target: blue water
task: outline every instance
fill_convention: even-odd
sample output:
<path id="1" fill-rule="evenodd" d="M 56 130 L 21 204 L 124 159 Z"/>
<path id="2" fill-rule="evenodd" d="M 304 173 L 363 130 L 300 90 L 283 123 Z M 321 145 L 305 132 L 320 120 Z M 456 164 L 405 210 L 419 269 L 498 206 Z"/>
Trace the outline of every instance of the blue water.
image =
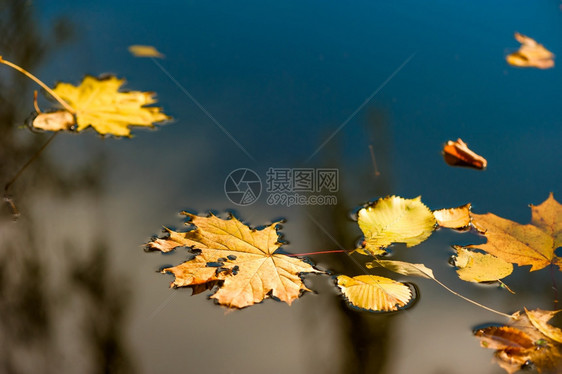
<path id="1" fill-rule="evenodd" d="M 58 81 L 78 83 L 85 74 L 111 73 L 127 79 L 127 89 L 157 92 L 158 104 L 175 120 L 152 131 L 135 129 L 133 139 L 101 139 L 93 133 L 59 136 L 44 155 L 71 173 L 91 162 L 101 162 L 100 194 L 53 203 L 37 203 L 28 209 L 43 218 L 37 229 L 48 239 L 49 252 L 64 258 L 57 248 L 80 232 L 82 247 L 88 248 L 100 234 L 106 239 L 112 272 L 121 275 L 133 298 L 121 332 L 136 371 L 147 373 L 163 371 L 250 373 L 271 372 L 363 372 L 472 373 L 476 361 L 482 374 L 502 372 L 489 363 L 492 353 L 479 348 L 469 329 L 478 324 L 493 321 L 496 317 L 466 304 L 429 282 L 419 281 L 422 298 L 415 308 L 393 318 L 364 316 L 355 321 L 340 301 L 330 279 L 315 277 L 310 282 L 319 295 L 307 295 L 289 308 L 272 301 L 229 315 L 202 295 L 189 298 L 189 292 L 167 290 L 171 277 L 155 273 L 163 264 L 178 264 L 188 256 L 183 251 L 167 257 L 142 252 L 142 245 L 163 226 L 181 227 L 180 210 L 223 213 L 231 209 L 247 223 L 258 227 L 283 216 L 288 252 L 307 252 L 352 247 L 361 232 L 346 216 L 358 205 L 387 194 L 421 198 L 432 210 L 472 202 L 475 213 L 491 212 L 525 224 L 531 218 L 528 205 L 543 202 L 550 192 L 562 199 L 562 108 L 560 104 L 562 81 L 559 65 L 547 70 L 514 68 L 504 58 L 519 47 L 512 34 L 517 31 L 535 39 L 557 55 L 562 55 L 562 13 L 559 2 L 401 2 L 359 1 L 352 4 L 319 2 L 135 1 L 63 2 L 41 0 L 25 4 L 34 12 L 35 23 L 46 35 L 54 20 L 62 17 L 70 22 L 70 41 L 50 51 L 33 72 L 50 85 Z M 268 168 L 303 168 L 336 168 L 340 171 L 338 206 L 317 208 L 268 206 L 265 192 L 253 205 L 234 206 L 224 194 L 224 180 L 234 168 L 251 168 L 265 181 Z M 433 264 L 436 273 L 470 296 L 510 313 L 526 305 L 548 309 L 552 300 L 547 271 L 530 279 L 538 285 L 538 293 L 512 296 L 495 289 L 477 287 L 460 282 L 447 264 L 450 244 L 475 242 L 480 238 L 440 231 L 418 249 L 407 252 L 408 259 Z M 441 157 L 442 144 L 460 138 L 489 161 L 485 171 L 449 167 Z M 88 349 L 66 349 L 77 337 L 62 332 L 60 352 L 68 360 L 58 368 L 66 372 L 79 365 L 73 355 Z M 156 61 L 132 57 L 126 49 L 131 44 L 152 44 L 167 57 Z M 316 261 L 334 270 L 363 271 L 346 257 L 333 255 Z M 368 326 L 385 349 L 354 335 L 352 326 Z M 335 243 L 311 220 L 310 216 L 336 238 Z M 375 176 L 369 145 L 373 150 L 380 176 Z M 468 352 L 462 355 L 451 350 L 451 341 Z M 29 193 L 41 201 L 40 184 Z M 71 315 L 68 306 L 52 302 Z M 389 324 L 385 333 L 375 329 Z M 0 52 L 9 61 L 11 52 Z"/>

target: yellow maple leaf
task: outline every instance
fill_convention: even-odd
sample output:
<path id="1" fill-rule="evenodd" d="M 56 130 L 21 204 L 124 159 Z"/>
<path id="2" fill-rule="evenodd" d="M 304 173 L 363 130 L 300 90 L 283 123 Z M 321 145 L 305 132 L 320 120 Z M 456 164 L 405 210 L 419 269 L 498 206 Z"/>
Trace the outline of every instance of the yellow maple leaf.
<path id="1" fill-rule="evenodd" d="M 477 248 L 509 262 L 519 265 L 531 265 L 531 271 L 539 270 L 553 263 L 562 269 L 562 259 L 555 255 L 555 250 L 562 245 L 562 205 L 556 201 L 551 193 L 543 203 L 537 206 L 531 206 L 532 212 L 531 224 L 524 225 L 499 217 L 491 213 L 482 215 L 472 214 L 472 225 L 487 238 L 487 243 L 467 246 L 467 248 Z"/>
<path id="2" fill-rule="evenodd" d="M 370 206 L 361 209 L 358 213 L 358 223 L 365 236 L 365 241 L 364 248 L 357 249 L 359 253 L 376 255 L 384 253 L 383 248 L 397 242 L 404 243 L 409 247 L 419 244 L 429 237 L 435 228 L 436 220 L 432 212 L 421 201 L 420 197 L 413 199 L 406 199 L 396 196 L 390 196 L 385 198 L 380 199 Z"/>
<path id="3" fill-rule="evenodd" d="M 118 136 L 130 136 L 129 125 L 152 127 L 154 123 L 169 120 L 168 116 L 161 112 L 160 108 L 146 106 L 156 102 L 153 93 L 136 91 L 124 92 L 118 91 L 125 81 L 112 76 L 105 79 L 98 79 L 87 75 L 78 87 L 68 83 L 60 83 L 52 90 L 60 97 L 73 109 L 76 120 L 76 131 L 82 131 L 91 126 L 100 134 L 110 134 Z M 60 127 L 54 126 L 51 120 L 49 130 L 56 131 L 68 129 L 68 122 L 61 123 Z M 38 118 L 49 113 L 38 114 Z"/>
<path id="4" fill-rule="evenodd" d="M 517 52 L 511 54 L 506 57 L 507 62 L 511 65 L 521 67 L 534 67 L 544 69 L 552 68 L 554 65 L 554 55 L 541 44 L 538 43 L 533 39 L 519 33 L 515 33 L 515 39 L 522 44 L 520 48 Z"/>
<path id="5" fill-rule="evenodd" d="M 217 291 L 211 296 L 220 304 L 232 308 L 243 308 L 260 302 L 270 296 L 290 304 L 304 291 L 309 291 L 300 278 L 300 273 L 320 273 L 313 266 L 297 258 L 275 253 L 280 246 L 276 229 L 278 222 L 259 230 L 255 230 L 245 225 L 234 217 L 224 220 L 215 216 L 202 217 L 185 213 L 191 220 L 196 229 L 182 233 L 169 230 L 169 237 L 152 241 L 147 245 L 151 248 L 167 252 L 179 247 L 190 247 L 198 254 L 192 259 L 175 267 L 167 268 L 162 271 L 172 273 L 175 277 L 172 286 L 179 287 L 221 283 Z"/>

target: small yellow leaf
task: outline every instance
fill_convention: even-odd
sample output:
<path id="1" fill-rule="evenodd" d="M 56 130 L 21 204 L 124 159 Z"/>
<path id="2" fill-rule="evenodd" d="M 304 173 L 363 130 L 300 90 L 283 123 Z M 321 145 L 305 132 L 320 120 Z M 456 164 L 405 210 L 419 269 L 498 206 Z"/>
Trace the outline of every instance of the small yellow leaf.
<path id="1" fill-rule="evenodd" d="M 361 252 L 368 252 L 374 255 L 380 254 L 384 252 L 382 249 L 396 242 L 404 243 L 409 247 L 419 244 L 429 237 L 435 228 L 436 221 L 431 211 L 421 201 L 420 197 L 413 199 L 406 199 L 395 196 L 385 197 L 380 199 L 372 205 L 362 209 L 358 213 L 358 223 L 365 236 L 365 247 L 360 249 Z"/>
<path id="2" fill-rule="evenodd" d="M 454 260 L 456 266 L 458 267 L 457 272 L 460 279 L 470 282 L 487 282 L 496 281 L 505 277 L 511 274 L 513 270 L 513 266 L 512 264 L 490 254 L 484 254 L 472 251 L 460 246 L 453 246 L 457 253 Z"/>
<path id="3" fill-rule="evenodd" d="M 70 130 L 76 123 L 75 118 L 72 114 L 65 110 L 58 110 L 58 111 L 39 113 L 33 120 L 32 125 L 34 128 L 41 129 L 47 131 L 59 131 Z"/>
<path id="4" fill-rule="evenodd" d="M 552 68 L 554 65 L 554 55 L 541 44 L 537 43 L 534 39 L 518 33 L 515 33 L 515 37 L 522 45 L 518 51 L 507 56 L 507 62 L 511 65 L 521 67 L 534 67 L 544 69 Z"/>
<path id="5" fill-rule="evenodd" d="M 415 264 L 406 262 L 391 260 L 374 260 L 376 261 L 369 262 L 365 264 L 367 268 L 373 268 L 378 266 L 383 267 L 389 270 L 403 275 L 410 276 L 416 276 L 431 279 L 435 279 L 434 275 L 432 270 L 428 268 L 423 264 Z"/>
<path id="6" fill-rule="evenodd" d="M 128 47 L 129 52 L 135 56 L 136 57 L 147 57 L 164 58 L 164 55 L 158 51 L 155 47 L 146 45 L 132 45 Z"/>
<path id="7" fill-rule="evenodd" d="M 91 125 L 99 134 L 110 134 L 118 136 L 130 136 L 129 126 L 153 126 L 153 123 L 168 120 L 168 116 L 161 112 L 159 108 L 146 106 L 156 102 L 153 93 L 136 91 L 124 92 L 118 91 L 125 81 L 112 76 L 102 79 L 86 76 L 80 85 L 76 86 L 66 83 L 59 83 L 53 90 L 75 110 L 77 126 L 76 131 L 82 131 Z"/>
<path id="8" fill-rule="evenodd" d="M 406 306 L 412 299 L 412 293 L 410 287 L 404 284 L 385 277 L 370 275 L 365 275 L 357 276 L 352 278 L 341 274 L 337 279 L 338 286 L 351 304 L 360 308 L 373 311 L 395 311 L 402 307 Z"/>
<path id="9" fill-rule="evenodd" d="M 553 317 L 562 310 L 550 311 L 543 310 L 539 309 L 533 310 L 527 310 L 525 307 L 525 311 L 530 321 L 534 327 L 546 336 L 555 341 L 562 344 L 562 330 L 547 323 Z"/>
<path id="10" fill-rule="evenodd" d="M 468 204 L 454 208 L 436 210 L 433 213 L 438 225 L 442 227 L 457 229 L 465 228 L 469 226 L 471 220 L 470 215 L 470 211 L 471 205 L 469 202 Z"/>

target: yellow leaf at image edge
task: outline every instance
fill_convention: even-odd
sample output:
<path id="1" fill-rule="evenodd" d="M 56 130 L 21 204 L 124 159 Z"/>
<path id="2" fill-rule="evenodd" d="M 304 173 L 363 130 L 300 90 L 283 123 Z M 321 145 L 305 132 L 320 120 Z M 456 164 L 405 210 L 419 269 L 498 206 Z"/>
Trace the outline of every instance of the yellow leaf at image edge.
<path id="1" fill-rule="evenodd" d="M 136 91 L 122 92 L 118 91 L 125 81 L 112 76 L 105 79 L 98 79 L 87 75 L 78 87 L 68 83 L 60 83 L 52 90 L 57 94 L 74 109 L 77 123 L 76 131 L 82 131 L 90 126 L 94 128 L 99 134 L 110 134 L 118 136 L 130 136 L 130 125 L 152 127 L 154 123 L 169 120 L 168 116 L 161 112 L 160 108 L 146 106 L 156 102 L 153 93 Z"/>
<path id="2" fill-rule="evenodd" d="M 510 374 L 518 372 L 531 362 L 538 372 L 559 373 L 562 368 L 562 355 L 560 342 L 552 337 L 560 338 L 560 330 L 546 322 L 559 311 L 529 310 L 525 309 L 525 313 L 517 312 L 512 315 L 508 326 L 491 326 L 479 329 L 473 333 L 480 341 L 482 347 L 495 350 L 495 359 L 498 365 Z"/>
<path id="3" fill-rule="evenodd" d="M 194 258 L 181 264 L 161 271 L 171 273 L 176 277 L 171 285 L 177 287 L 192 286 L 219 281 L 223 283 L 211 297 L 220 304 L 232 308 L 241 308 L 255 304 L 270 296 L 290 304 L 304 291 L 310 291 L 303 284 L 300 273 L 321 273 L 311 265 L 297 258 L 275 253 L 280 246 L 276 229 L 278 222 L 259 230 L 255 230 L 245 225 L 234 217 L 224 220 L 215 216 L 202 217 L 185 213 L 189 218 L 196 229 L 182 233 L 169 230 L 170 237 L 155 240 L 149 243 L 147 247 L 167 252 L 179 247 L 190 247 L 199 252 Z M 212 262 L 221 266 L 208 266 Z"/>
<path id="4" fill-rule="evenodd" d="M 338 286 L 349 302 L 353 305 L 360 308 L 372 311 L 395 311 L 407 305 L 411 300 L 413 296 L 410 287 L 404 284 L 385 277 L 370 275 L 365 275 L 357 276 L 352 278 L 345 275 L 341 275 L 336 278 Z"/>
<path id="5" fill-rule="evenodd" d="M 487 243 L 467 246 L 465 248 L 477 248 L 518 266 L 531 265 L 530 271 L 536 271 L 553 264 L 562 269 L 562 259 L 555 255 L 555 250 L 562 245 L 562 205 L 556 201 L 551 193 L 545 201 L 537 206 L 531 205 L 532 215 L 531 224 L 524 225 L 499 217 L 491 213 L 482 215 L 472 214 L 472 225 L 487 238 Z"/>

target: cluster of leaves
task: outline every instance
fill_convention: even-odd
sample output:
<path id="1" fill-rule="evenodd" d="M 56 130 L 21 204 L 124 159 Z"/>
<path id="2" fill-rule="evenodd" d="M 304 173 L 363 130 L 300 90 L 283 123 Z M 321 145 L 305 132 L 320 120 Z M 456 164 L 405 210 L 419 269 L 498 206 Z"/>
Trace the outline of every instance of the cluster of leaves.
<path id="1" fill-rule="evenodd" d="M 535 366 L 538 371 L 559 372 L 562 368 L 562 330 L 549 324 L 549 320 L 560 311 L 547 311 L 539 309 L 530 311 L 525 309 L 524 313 L 519 311 L 513 314 L 509 326 L 491 326 L 474 331 L 474 335 L 479 339 L 482 347 L 495 350 L 495 357 L 498 364 L 510 374 L 530 365 Z"/>
<path id="2" fill-rule="evenodd" d="M 455 263 L 460 279 L 471 282 L 483 282 L 498 281 L 512 273 L 514 263 L 520 266 L 531 265 L 531 272 L 549 265 L 560 265 L 560 259 L 553 253 L 562 243 L 562 206 L 551 195 L 539 206 L 532 206 L 532 219 L 529 225 L 521 225 L 490 213 L 482 215 L 472 213 L 469 204 L 455 208 L 432 211 L 421 202 L 421 198 L 407 199 L 396 196 L 382 198 L 358 211 L 358 224 L 364 235 L 362 245 L 353 251 L 371 258 L 365 265 L 369 269 L 381 267 L 400 274 L 431 279 L 456 294 L 435 278 L 432 270 L 424 265 L 380 258 L 392 243 L 403 243 L 410 248 L 423 242 L 439 227 L 460 230 L 474 229 L 487 238 L 487 242 L 479 245 L 453 246 L 456 250 Z M 170 273 L 175 275 L 171 287 L 190 287 L 197 293 L 209 289 L 215 290 L 211 297 L 220 304 L 230 308 L 241 308 L 253 305 L 271 297 L 290 304 L 308 289 L 300 277 L 305 273 L 323 273 L 307 262 L 280 252 L 280 246 L 276 222 L 260 230 L 252 229 L 235 218 L 223 219 L 214 216 L 202 217 L 183 212 L 195 228 L 184 233 L 167 229 L 167 237 L 155 239 L 148 243 L 149 249 L 169 252 L 179 247 L 187 247 L 194 256 L 180 265 L 163 269 L 161 273 Z M 530 322 L 528 328 L 515 332 L 524 320 L 520 312 L 510 316 L 513 323 L 507 327 L 492 327 L 475 332 L 486 347 L 497 349 L 496 356 L 509 373 L 531 361 L 540 369 L 549 369 L 560 363 L 559 343 L 562 338 L 562 332 L 546 323 L 556 312 L 536 310 L 525 312 Z M 350 304 L 364 310 L 385 312 L 400 310 L 410 305 L 415 297 L 409 285 L 382 276 L 367 274 L 352 277 L 345 275 L 337 275 L 337 285 Z M 528 332 L 531 327 L 539 332 Z"/>

